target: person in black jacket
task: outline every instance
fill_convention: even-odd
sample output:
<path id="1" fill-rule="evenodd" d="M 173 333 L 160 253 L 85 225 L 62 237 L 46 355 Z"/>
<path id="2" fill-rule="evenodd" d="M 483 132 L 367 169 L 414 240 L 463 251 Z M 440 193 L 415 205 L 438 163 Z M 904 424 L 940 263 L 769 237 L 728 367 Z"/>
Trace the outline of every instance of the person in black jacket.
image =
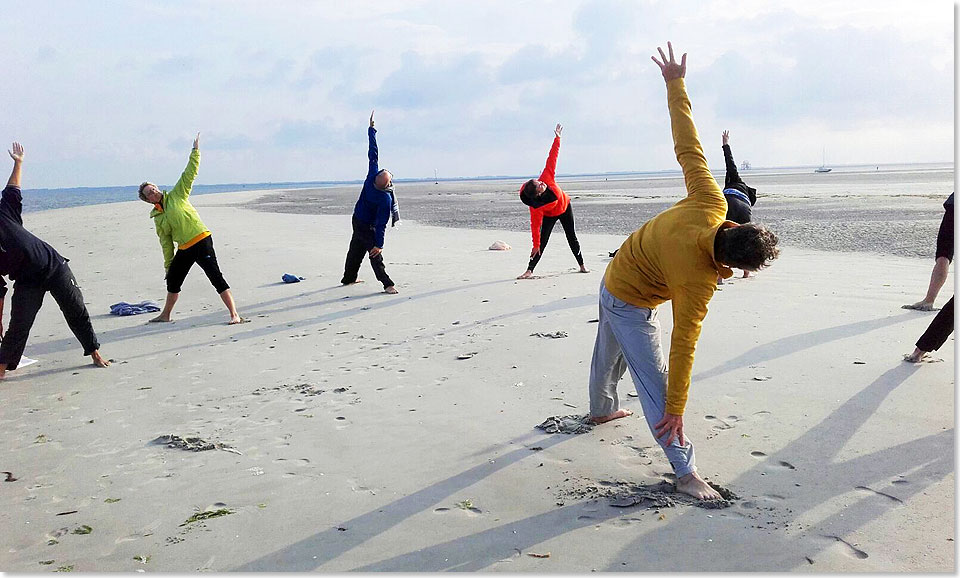
<path id="1" fill-rule="evenodd" d="M 729 145 L 729 131 L 724 130 L 722 134 L 722 147 L 724 154 L 726 173 L 723 193 L 728 205 L 725 219 L 740 224 L 746 224 L 752 220 L 752 207 L 756 202 L 756 189 L 749 186 L 741 179 Z M 743 274 L 744 279 L 750 276 L 750 272 L 745 270 Z"/>
<path id="2" fill-rule="evenodd" d="M 99 345 L 78 285 L 66 259 L 48 244 L 32 234 L 23 227 L 22 214 L 22 196 L 20 188 L 21 167 L 24 157 L 23 147 L 15 141 L 9 155 L 14 161 L 13 170 L 0 199 L 0 338 L 0 379 L 4 379 L 6 370 L 15 370 L 21 359 L 29 333 L 46 293 L 50 293 L 58 304 L 69 326 L 83 347 L 85 356 L 90 356 L 96 366 L 105 367 L 111 364 L 99 354 Z M 10 324 L 7 332 L 3 333 L 3 307 L 7 289 L 3 274 L 15 281 L 12 299 Z"/>

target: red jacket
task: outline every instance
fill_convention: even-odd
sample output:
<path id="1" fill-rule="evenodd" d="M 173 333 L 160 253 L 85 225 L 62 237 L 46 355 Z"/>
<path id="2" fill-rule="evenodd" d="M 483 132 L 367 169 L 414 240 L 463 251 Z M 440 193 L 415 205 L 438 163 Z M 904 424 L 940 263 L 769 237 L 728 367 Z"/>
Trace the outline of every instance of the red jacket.
<path id="1" fill-rule="evenodd" d="M 544 169 L 539 178 L 543 182 L 548 186 L 548 191 L 539 197 L 524 197 L 522 186 L 520 192 L 521 201 L 530 206 L 531 228 L 533 245 L 535 249 L 540 247 L 540 232 L 543 216 L 556 217 L 561 215 L 567 210 L 570 201 L 568 196 L 557 184 L 555 180 L 555 174 L 560 145 L 560 137 L 555 137 Z"/>

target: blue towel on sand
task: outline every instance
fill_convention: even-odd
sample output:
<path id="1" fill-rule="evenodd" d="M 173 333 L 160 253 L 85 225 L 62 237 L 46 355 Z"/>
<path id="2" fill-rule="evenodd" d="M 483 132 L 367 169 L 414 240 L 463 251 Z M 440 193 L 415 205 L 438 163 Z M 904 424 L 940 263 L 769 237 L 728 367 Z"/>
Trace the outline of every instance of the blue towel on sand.
<path id="1" fill-rule="evenodd" d="M 160 307 L 156 302 L 150 301 L 145 301 L 135 304 L 133 304 L 122 302 L 110 306 L 110 313 L 115 315 L 124 316 L 155 312 L 160 311 Z"/>
<path id="2" fill-rule="evenodd" d="M 305 279 L 305 278 L 290 274 L 286 273 L 282 277 L 283 283 L 297 283 Z"/>

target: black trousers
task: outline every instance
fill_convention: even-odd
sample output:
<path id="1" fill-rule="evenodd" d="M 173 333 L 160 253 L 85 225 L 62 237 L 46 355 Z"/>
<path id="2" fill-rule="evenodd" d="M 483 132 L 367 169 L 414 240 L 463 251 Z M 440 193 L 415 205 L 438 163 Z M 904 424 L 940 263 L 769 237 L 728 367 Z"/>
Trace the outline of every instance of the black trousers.
<path id="1" fill-rule="evenodd" d="M 576 236 L 573 211 L 571 202 L 564 213 L 556 217 L 544 217 L 541 226 L 540 235 L 541 241 L 539 253 L 529 261 L 528 270 L 533 271 L 544 252 L 550 238 L 553 229 L 557 221 L 560 221 L 565 233 L 570 248 L 580 266 L 583 266 L 583 260 L 579 243 Z"/>
<path id="2" fill-rule="evenodd" d="M 83 300 L 81 291 L 69 266 L 64 262 L 46 283 L 34 283 L 17 280 L 14 286 L 11 307 L 11 316 L 9 326 L 0 343 L 0 363 L 6 363 L 8 370 L 16 369 L 24 350 L 30 330 L 41 307 L 45 295 L 48 291 L 58 304 L 68 325 L 83 347 L 85 355 L 90 355 L 100 347 Z"/>
<path id="3" fill-rule="evenodd" d="M 935 258 L 945 257 L 952 263 L 954 255 L 954 217 L 952 208 L 946 211 L 942 219 L 937 238 Z"/>
<path id="4" fill-rule="evenodd" d="M 211 235 L 203 239 L 187 249 L 177 251 L 166 274 L 167 292 L 172 293 L 179 293 L 186 277 L 193 264 L 197 263 L 205 273 L 219 295 L 230 287 L 224 279 L 218 264 Z"/>
<path id="5" fill-rule="evenodd" d="M 364 257 L 375 245 L 375 226 L 361 223 L 354 217 L 352 221 L 353 232 L 345 262 L 344 274 L 341 283 L 346 284 L 355 282 Z M 382 283 L 384 288 L 395 285 L 386 272 L 382 255 L 370 257 L 370 263 L 378 280 Z"/>
<path id="6" fill-rule="evenodd" d="M 924 333 L 916 343 L 916 347 L 922 351 L 927 352 L 938 350 L 945 342 L 954 329 L 954 298 L 952 297 L 942 309 L 938 313 Z"/>

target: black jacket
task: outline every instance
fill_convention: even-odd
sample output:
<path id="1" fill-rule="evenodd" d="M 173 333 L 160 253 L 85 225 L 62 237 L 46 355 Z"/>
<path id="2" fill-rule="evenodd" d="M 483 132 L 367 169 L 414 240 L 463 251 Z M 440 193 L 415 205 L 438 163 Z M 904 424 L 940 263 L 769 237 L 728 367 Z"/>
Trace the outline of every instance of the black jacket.
<path id="1" fill-rule="evenodd" d="M 2 192 L 0 199 L 0 276 L 6 275 L 15 280 L 41 284 L 49 280 L 62 264 L 68 261 L 49 245 L 32 234 L 23 227 L 22 216 L 22 196 L 19 187 L 7 186 Z M 4 297 L 7 291 L 6 282 L 0 277 L 0 298 Z"/>
<path id="2" fill-rule="evenodd" d="M 726 169 L 725 183 L 724 188 L 737 190 L 748 196 L 751 206 L 755 205 L 756 201 L 756 189 L 745 184 L 740 177 L 729 145 L 723 145 L 723 150 L 725 159 Z"/>

